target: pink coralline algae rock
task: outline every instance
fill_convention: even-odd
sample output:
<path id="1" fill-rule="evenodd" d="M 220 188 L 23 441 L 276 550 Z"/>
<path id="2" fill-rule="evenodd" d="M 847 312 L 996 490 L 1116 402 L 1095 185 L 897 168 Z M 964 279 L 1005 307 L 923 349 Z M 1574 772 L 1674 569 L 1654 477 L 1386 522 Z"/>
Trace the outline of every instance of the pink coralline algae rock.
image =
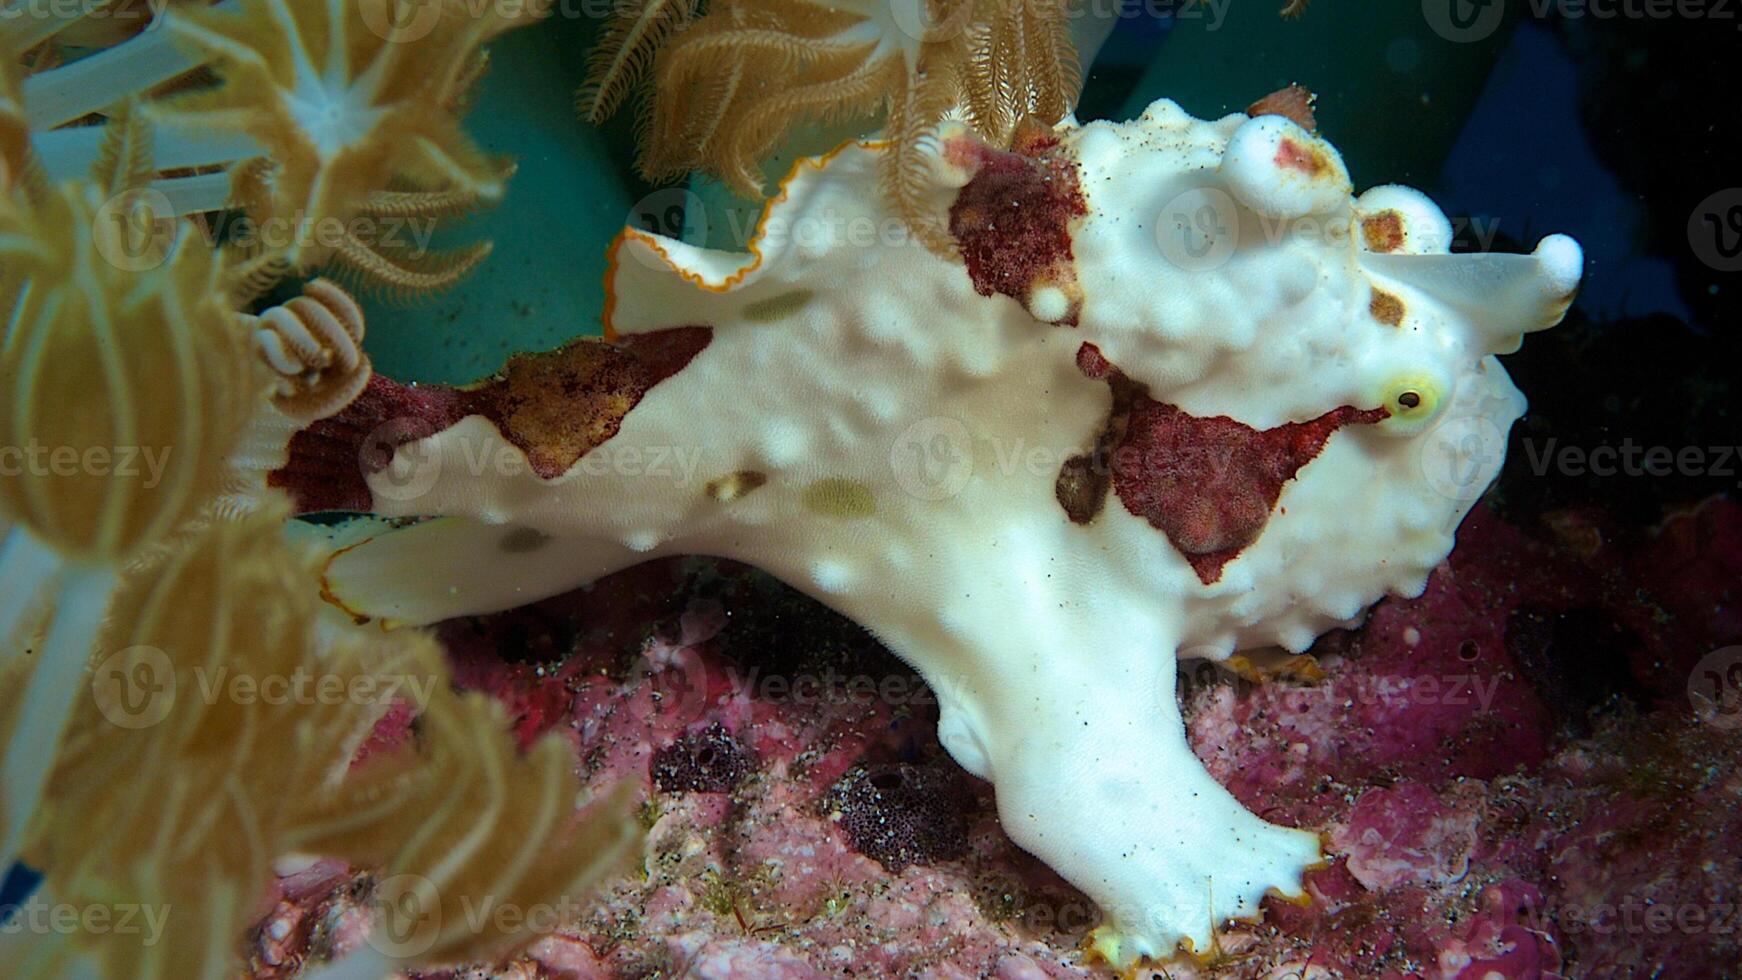
<path id="1" fill-rule="evenodd" d="M 1736 539 L 1742 508 L 1715 500 L 1621 546 L 1604 542 L 1609 532 L 1572 515 L 1557 515 L 1558 544 L 1539 543 L 1479 509 L 1461 531 L 1461 545 L 1418 600 L 1384 602 L 1358 633 L 1329 635 L 1314 649 L 1327 678 L 1313 687 L 1280 683 L 1237 689 L 1219 681 L 1197 685 L 1189 715 L 1194 746 L 1220 780 L 1269 820 L 1325 828 L 1331 864 L 1310 878 L 1311 908 L 1271 904 L 1279 948 L 1254 959 L 1321 966 L 1338 975 L 1478 977 L 1618 976 L 1710 977 L 1733 971 L 1740 955 L 1732 916 L 1742 865 L 1731 844 L 1742 831 L 1741 716 L 1696 720 L 1687 693 L 1694 666 L 1707 652 L 1735 643 Z M 1675 575 L 1676 592 L 1660 594 L 1648 570 L 1672 565 L 1708 572 Z"/>
<path id="2" fill-rule="evenodd" d="M 1470 921 L 1462 936 L 1454 937 L 1440 950 L 1437 963 L 1440 975 L 1465 980 L 1486 980 L 1491 977 L 1539 977 L 1560 975 L 1562 961 L 1554 938 L 1545 931 L 1539 912 L 1543 905 L 1541 894 L 1532 886 L 1516 880 L 1483 889 L 1480 898 L 1480 910 Z"/>
<path id="3" fill-rule="evenodd" d="M 1309 906 L 1268 900 L 1264 923 L 1232 923 L 1210 961 L 1170 963 L 1154 977 L 1368 978 L 1717 977 L 1738 971 L 1737 903 L 1742 900 L 1742 714 L 1733 697 L 1700 713 L 1688 695 L 1703 657 L 1742 641 L 1742 507 L 1716 499 L 1645 531 L 1608 528 L 1599 516 L 1556 513 L 1539 539 L 1478 508 L 1421 598 L 1383 602 L 1359 631 L 1326 635 L 1313 650 L 1323 679 L 1248 682 L 1210 665 L 1185 663 L 1181 687 L 1193 747 L 1214 775 L 1266 820 L 1323 831 L 1329 863 L 1308 876 Z M 935 742 L 936 703 L 920 680 L 855 626 L 757 575 L 722 562 L 653 562 L 585 590 L 512 612 L 442 626 L 459 681 L 504 700 L 523 739 L 558 730 L 574 744 L 578 766 L 595 786 L 629 773 L 648 787 L 646 873 L 626 876 L 511 963 L 454 972 L 451 977 L 991 977 L 1010 980 L 1106 975 L 1078 947 L 1099 918 L 1093 904 L 1002 836 L 987 787 L 958 770 Z M 251 951 L 255 977 L 276 977 L 364 942 L 371 877 L 323 862 L 286 874 L 265 904 Z M 409 718 L 394 714 L 376 740 L 404 737 Z"/>
<path id="4" fill-rule="evenodd" d="M 1461 880 L 1468 872 L 1470 856 L 1476 843 L 1477 810 L 1442 801 L 1432 790 L 1416 782 L 1366 790 L 1343 821 L 1334 825 L 1328 839 L 1334 853 L 1343 855 L 1350 875 L 1369 891 L 1386 891 L 1402 885 L 1442 885 Z"/>

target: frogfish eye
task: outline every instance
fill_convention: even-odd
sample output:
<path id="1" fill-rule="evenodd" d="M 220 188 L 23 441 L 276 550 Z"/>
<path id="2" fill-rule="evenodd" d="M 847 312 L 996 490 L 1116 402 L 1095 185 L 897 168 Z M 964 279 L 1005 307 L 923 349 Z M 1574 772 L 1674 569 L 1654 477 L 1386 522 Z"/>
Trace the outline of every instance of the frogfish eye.
<path id="1" fill-rule="evenodd" d="M 1391 377 L 1381 390 L 1379 402 L 1390 414 L 1380 425 L 1379 430 L 1391 435 L 1408 436 L 1422 432 L 1438 416 L 1450 394 L 1450 383 L 1429 373 L 1406 372 Z"/>

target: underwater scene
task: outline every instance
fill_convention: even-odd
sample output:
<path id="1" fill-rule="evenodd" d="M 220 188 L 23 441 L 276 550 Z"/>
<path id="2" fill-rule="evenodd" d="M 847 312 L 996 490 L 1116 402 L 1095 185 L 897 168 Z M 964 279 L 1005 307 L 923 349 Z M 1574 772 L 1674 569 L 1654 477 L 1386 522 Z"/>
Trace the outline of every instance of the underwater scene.
<path id="1" fill-rule="evenodd" d="M 1703 0 L 0 0 L 0 980 L 460 980 L 1238 978 L 1728 978 L 1742 975 L 1742 120 L 1735 98 L 1742 6 Z"/>

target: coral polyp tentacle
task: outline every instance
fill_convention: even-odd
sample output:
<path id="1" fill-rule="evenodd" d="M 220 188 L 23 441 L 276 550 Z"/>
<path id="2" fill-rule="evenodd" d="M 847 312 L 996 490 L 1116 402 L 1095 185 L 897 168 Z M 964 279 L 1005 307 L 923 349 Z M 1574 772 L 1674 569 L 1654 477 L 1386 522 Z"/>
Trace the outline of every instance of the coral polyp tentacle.
<path id="1" fill-rule="evenodd" d="M 49 446 L 83 460 L 153 452 L 163 463 L 153 478 L 109 479 L 108 466 L 9 469 L 0 479 L 0 513 L 17 524 L 8 537 L 22 554 L 38 557 L 21 570 L 33 578 L 7 584 L 29 598 L 7 618 L 2 664 L 9 664 L 35 633 L 24 609 L 47 591 L 53 595 L 36 620 L 46 620 L 44 645 L 17 683 L 23 688 L 0 774 L 1 864 L 11 865 L 30 833 L 93 646 L 122 567 L 195 515 L 220 484 L 223 457 L 233 445 L 252 394 L 253 378 L 240 354 L 242 338 L 215 297 L 216 261 L 199 237 L 184 227 L 165 242 L 138 240 L 100 216 L 105 192 L 94 185 L 47 188 L 33 207 L 13 198 L 0 205 L 0 253 L 13 305 L 0 370 L 8 396 L 0 400 L 0 440 L 12 447 Z M 80 411 L 65 409 L 68 392 L 78 392 Z M 151 395 L 168 383 L 169 398 Z"/>
<path id="2" fill-rule="evenodd" d="M 6 936 L 5 971 L 31 976 L 218 977 L 242 970 L 238 937 L 273 861 L 303 848 L 441 884 L 451 923 L 427 957 L 505 956 L 531 938 L 521 927 L 465 928 L 459 906 L 480 893 L 534 907 L 593 884 L 639 837 L 632 790 L 609 794 L 579 831 L 570 827 L 580 786 L 567 745 L 548 739 L 524 755 L 497 706 L 454 694 L 431 639 L 322 622 L 309 556 L 287 545 L 282 498 L 264 484 L 297 427 L 349 405 L 370 382 L 362 308 L 334 283 L 316 279 L 297 297 L 254 318 L 238 310 L 295 272 L 336 260 L 394 288 L 447 286 L 488 255 L 488 243 L 429 257 L 354 234 L 354 217 L 437 218 L 497 201 L 512 167 L 486 157 L 460 131 L 457 115 L 485 62 L 480 45 L 537 15 L 540 4 L 485 10 L 449 1 L 420 6 L 429 33 L 408 44 L 396 0 L 291 4 L 276 0 L 227 0 L 134 12 L 156 19 L 145 33 L 73 30 L 77 17 L 36 18 L 9 36 L 0 92 L 0 287 L 6 318 L 0 357 L 0 446 L 78 460 L 0 469 L 0 733 L 0 869 L 22 855 L 48 874 L 40 900 L 166 909 L 165 927 L 147 943 L 128 932 Z M 191 696 L 200 681 L 223 675 L 321 678 L 420 695 L 306 702 Z M 387 711 L 407 705 L 425 721 L 423 739 L 379 746 L 367 765 L 352 765 Z M 58 68 L 55 44 L 75 36 L 112 47 Z M 180 219 L 233 206 L 271 234 L 232 236 L 233 216 Z M 329 224 L 347 229 L 334 248 Z M 395 965 L 425 961 L 410 950 Z"/>
<path id="3" fill-rule="evenodd" d="M 360 4 L 323 3 L 296 9 L 274 0 L 240 0 L 233 6 L 187 11 L 169 19 L 165 29 L 189 50 L 214 63 L 224 82 L 216 88 L 185 93 L 152 108 L 156 117 L 190 127 L 243 132 L 266 149 L 274 168 L 253 199 L 256 220 L 285 219 L 301 230 L 367 213 L 372 196 L 404 178 L 436 190 L 488 202 L 500 196 L 501 168 L 481 154 L 459 128 L 449 108 L 461 102 L 479 63 L 481 45 L 496 35 L 535 17 L 532 4 L 513 14 L 495 8 L 476 18 L 449 0 L 431 5 L 421 16 L 432 16 L 429 28 L 413 46 L 377 25 L 394 24 L 390 0 L 367 0 Z M 292 268 L 318 266 L 332 255 L 325 237 L 308 233 L 280 246 Z"/>

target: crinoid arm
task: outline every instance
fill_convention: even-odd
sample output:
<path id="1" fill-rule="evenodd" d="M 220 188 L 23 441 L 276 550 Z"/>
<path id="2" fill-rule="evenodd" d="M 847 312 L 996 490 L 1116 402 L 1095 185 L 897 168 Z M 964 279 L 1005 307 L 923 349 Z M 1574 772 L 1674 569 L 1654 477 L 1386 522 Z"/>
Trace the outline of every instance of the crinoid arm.
<path id="1" fill-rule="evenodd" d="M 695 16 L 701 0 L 635 0 L 617 5 L 616 13 L 606 24 L 588 59 L 586 79 L 575 98 L 577 112 L 589 122 L 600 123 L 613 114 L 635 86 L 646 74 L 664 43 L 676 32 L 688 26 Z"/>
<path id="2" fill-rule="evenodd" d="M 577 101 L 584 115 L 595 122 L 614 111 L 638 77 L 649 85 L 638 127 L 641 172 L 651 180 L 677 179 L 692 171 L 710 172 L 746 198 L 765 193 L 763 162 L 800 127 L 860 122 L 867 134 L 879 129 L 898 149 L 884 166 L 882 188 L 921 241 L 934 250 L 948 250 L 947 236 L 922 199 L 918 148 L 946 118 L 958 113 L 993 145 L 1007 146 L 1018 121 L 1032 116 L 1054 124 L 1071 112 L 1083 79 L 1065 4 L 992 0 L 947 4 L 926 0 L 826 3 L 809 0 L 721 0 L 697 17 L 694 4 L 650 2 L 633 6 L 613 21 L 593 53 L 589 78 Z"/>

